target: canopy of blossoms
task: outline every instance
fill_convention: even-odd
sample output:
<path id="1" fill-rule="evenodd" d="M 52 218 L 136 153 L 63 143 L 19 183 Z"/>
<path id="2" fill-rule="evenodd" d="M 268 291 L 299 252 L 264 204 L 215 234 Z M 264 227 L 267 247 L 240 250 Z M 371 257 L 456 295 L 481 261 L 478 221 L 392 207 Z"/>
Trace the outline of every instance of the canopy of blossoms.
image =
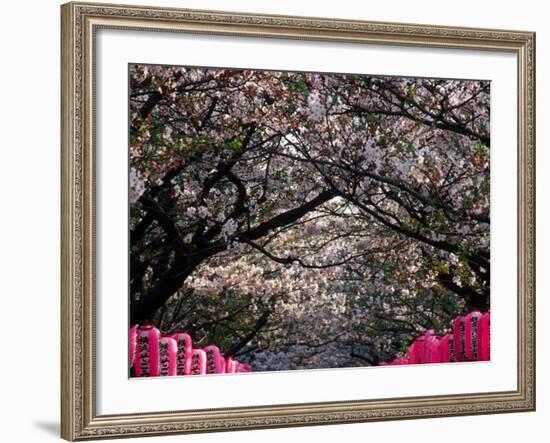
<path id="1" fill-rule="evenodd" d="M 260 370 L 377 365 L 407 351 L 412 340 L 430 329 L 441 336 L 458 313 L 489 310 L 490 254 L 489 161 L 490 83 L 485 81 L 437 79 L 133 65 L 130 70 L 130 325 L 152 323 L 171 335 L 185 329 L 201 347 L 213 342 L 229 356 Z"/>

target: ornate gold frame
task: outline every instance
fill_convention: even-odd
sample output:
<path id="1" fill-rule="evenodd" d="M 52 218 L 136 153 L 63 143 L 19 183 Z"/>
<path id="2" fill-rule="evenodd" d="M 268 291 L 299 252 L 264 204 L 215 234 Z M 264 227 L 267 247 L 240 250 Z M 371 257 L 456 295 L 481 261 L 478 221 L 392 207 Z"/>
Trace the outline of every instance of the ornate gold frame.
<path id="1" fill-rule="evenodd" d="M 68 3 L 61 7 L 62 36 L 61 45 L 62 98 L 61 231 L 62 242 L 61 361 L 61 436 L 70 441 L 100 438 L 327 424 L 522 411 L 533 411 L 535 407 L 535 34 L 530 32 L 464 28 L 281 16 L 84 3 Z M 337 42 L 354 42 L 507 51 L 517 54 L 518 63 L 518 390 L 505 392 L 306 404 L 99 416 L 95 411 L 94 326 L 95 269 L 94 178 L 94 122 L 93 67 L 94 31 L 101 27 L 145 30 L 321 40 Z"/>

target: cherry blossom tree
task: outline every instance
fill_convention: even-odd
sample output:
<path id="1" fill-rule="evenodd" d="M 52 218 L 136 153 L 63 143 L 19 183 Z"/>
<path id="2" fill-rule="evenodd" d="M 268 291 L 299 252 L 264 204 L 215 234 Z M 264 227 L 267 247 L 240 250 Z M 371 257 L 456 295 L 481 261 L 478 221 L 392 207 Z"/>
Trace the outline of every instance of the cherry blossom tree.
<path id="1" fill-rule="evenodd" d="M 133 65 L 130 72 L 130 246 L 130 300 L 132 324 L 152 320 L 167 332 L 183 327 L 204 341 L 215 341 L 229 355 L 239 355 L 259 369 L 350 366 L 379 363 L 403 348 L 414 334 L 430 327 L 444 327 L 460 311 L 489 308 L 490 257 L 489 252 L 489 82 L 473 81 Z"/>

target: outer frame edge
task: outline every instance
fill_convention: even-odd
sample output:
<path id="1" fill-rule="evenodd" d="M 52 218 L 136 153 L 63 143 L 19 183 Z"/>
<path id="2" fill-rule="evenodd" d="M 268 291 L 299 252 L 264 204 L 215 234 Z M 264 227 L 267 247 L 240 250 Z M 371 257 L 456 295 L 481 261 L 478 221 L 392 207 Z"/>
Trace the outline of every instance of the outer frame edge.
<path id="1" fill-rule="evenodd" d="M 81 63 L 76 50 L 77 45 L 85 46 L 75 29 L 75 22 L 82 18 L 84 9 L 88 11 L 98 8 L 98 17 L 110 9 L 133 10 L 133 6 L 83 3 L 65 3 L 61 8 L 61 63 L 62 96 L 61 101 L 61 138 L 62 144 L 61 167 L 61 233 L 62 243 L 61 266 L 62 271 L 61 282 L 62 291 L 61 304 L 61 375 L 61 437 L 69 441 L 121 437 L 207 432 L 345 423 L 513 412 L 535 411 L 535 339 L 534 332 L 535 272 L 534 268 L 535 210 L 535 152 L 535 33 L 520 31 L 506 31 L 393 23 L 378 23 L 384 25 L 412 29 L 410 36 L 436 41 L 438 37 L 422 34 L 421 29 L 463 31 L 463 37 L 438 36 L 443 40 L 448 39 L 451 47 L 457 41 L 468 41 L 467 33 L 479 33 L 472 40 L 482 44 L 484 39 L 480 34 L 486 33 L 487 42 L 497 42 L 500 34 L 515 53 L 527 52 L 519 93 L 523 93 L 527 115 L 521 116 L 521 129 L 524 136 L 521 141 L 527 161 L 520 166 L 526 176 L 526 193 L 521 205 L 528 206 L 522 216 L 528 221 L 525 247 L 532 243 L 532 249 L 526 248 L 526 261 L 534 266 L 526 268 L 528 298 L 522 308 L 527 310 L 522 330 L 528 334 L 530 325 L 532 337 L 523 337 L 524 355 L 531 353 L 531 360 L 524 359 L 519 389 L 520 398 L 504 400 L 491 406 L 487 403 L 487 410 L 477 411 L 465 400 L 462 411 L 457 410 L 446 413 L 437 410 L 421 415 L 406 412 L 404 406 L 385 417 L 356 417 L 324 419 L 322 414 L 292 415 L 296 421 L 284 422 L 279 414 L 256 419 L 255 426 L 242 417 L 216 425 L 215 419 L 205 420 L 202 426 L 186 428 L 186 420 L 175 421 L 169 424 L 164 421 L 166 413 L 152 413 L 157 419 L 156 423 L 124 424 L 124 415 L 115 417 L 121 420 L 117 425 L 108 426 L 92 411 L 89 423 L 82 416 L 83 405 L 90 402 L 89 393 L 83 383 L 83 372 L 89 371 L 86 360 L 77 360 L 86 346 L 77 328 L 88 321 L 78 311 L 81 307 L 76 301 L 87 303 L 87 295 L 78 293 L 81 289 L 75 280 L 75 272 L 83 272 L 78 267 L 86 257 L 81 255 L 82 237 L 76 233 L 79 221 L 85 225 L 78 228 L 86 230 L 89 221 L 82 217 L 81 196 L 75 187 L 80 186 L 86 191 L 87 183 L 80 183 L 82 176 L 90 175 L 90 171 L 81 174 L 86 167 L 79 152 L 86 143 L 77 133 L 86 120 L 86 109 L 80 109 L 84 115 L 77 112 L 79 101 L 85 93 L 75 74 L 77 63 Z M 178 13 L 217 15 L 229 19 L 233 16 L 245 17 L 250 25 L 254 25 L 256 20 L 267 20 L 275 28 L 279 19 L 295 20 L 307 24 L 317 20 L 321 22 L 354 23 L 358 26 L 377 23 L 339 19 L 283 16 L 213 11 L 199 11 L 138 6 L 134 11 L 158 11 Z M 396 29 L 395 33 L 405 38 L 405 34 Z M 513 40 L 505 40 L 505 35 L 513 36 Z M 246 28 L 246 23 L 234 23 Z M 90 307 L 83 306 L 83 311 L 89 311 Z M 135 18 L 143 18 L 137 12 Z M 322 34 L 322 26 L 316 31 Z M 425 46 L 437 46 L 425 42 Z"/>

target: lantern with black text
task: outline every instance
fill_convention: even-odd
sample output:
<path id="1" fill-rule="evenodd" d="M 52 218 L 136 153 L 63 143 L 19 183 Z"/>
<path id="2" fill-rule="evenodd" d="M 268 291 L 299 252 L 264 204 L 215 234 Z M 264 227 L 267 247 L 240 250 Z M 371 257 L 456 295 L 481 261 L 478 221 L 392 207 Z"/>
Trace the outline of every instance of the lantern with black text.
<path id="1" fill-rule="evenodd" d="M 191 370 L 190 375 L 199 375 L 206 374 L 206 368 L 207 362 L 206 355 L 205 351 L 199 348 L 193 348 L 192 353 Z"/>
<path id="2" fill-rule="evenodd" d="M 192 340 L 189 334 L 182 332 L 177 332 L 171 336 L 176 340 L 177 346 L 177 375 L 188 375 L 191 373 L 192 347 Z"/>
<path id="3" fill-rule="evenodd" d="M 213 373 L 224 373 L 224 363 L 223 358 L 221 355 L 218 347 L 214 345 L 209 345 L 202 348 L 206 354 L 206 373 L 210 374 Z"/>
<path id="4" fill-rule="evenodd" d="M 176 340 L 171 337 L 162 337 L 159 342 L 159 357 L 160 365 L 159 376 L 171 376 L 176 375 L 177 363 L 176 365 L 177 348 L 177 344 Z"/>
<path id="5" fill-rule="evenodd" d="M 490 313 L 486 312 L 481 318 L 478 324 L 478 338 L 479 346 L 480 360 L 485 361 L 490 360 Z"/>
<path id="6" fill-rule="evenodd" d="M 455 318 L 453 326 L 453 343 L 454 349 L 455 361 L 460 362 L 465 360 L 465 335 L 464 337 L 465 320 L 464 316 L 459 316 Z"/>
<path id="7" fill-rule="evenodd" d="M 464 337 L 464 352 L 466 359 L 470 361 L 474 361 L 479 360 L 478 331 L 478 324 L 482 316 L 482 314 L 478 311 L 473 311 L 468 314 L 465 318 Z"/>
<path id="8" fill-rule="evenodd" d="M 137 336 L 137 344 L 134 368 L 137 377 L 145 377 L 158 376 L 160 368 L 159 363 L 159 349 L 160 331 L 151 324 L 144 324 L 139 330 Z"/>
<path id="9" fill-rule="evenodd" d="M 451 362 L 455 361 L 455 358 L 453 344 L 453 337 L 451 334 L 447 334 L 441 338 L 440 343 L 440 362 Z"/>

